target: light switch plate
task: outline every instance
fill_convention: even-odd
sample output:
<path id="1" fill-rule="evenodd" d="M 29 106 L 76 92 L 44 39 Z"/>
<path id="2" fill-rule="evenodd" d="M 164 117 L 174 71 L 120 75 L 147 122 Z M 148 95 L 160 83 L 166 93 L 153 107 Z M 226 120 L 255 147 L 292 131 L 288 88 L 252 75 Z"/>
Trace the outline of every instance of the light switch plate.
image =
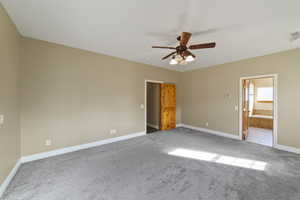
<path id="1" fill-rule="evenodd" d="M 144 109 L 144 104 L 141 104 L 140 107 L 142 109 Z"/>

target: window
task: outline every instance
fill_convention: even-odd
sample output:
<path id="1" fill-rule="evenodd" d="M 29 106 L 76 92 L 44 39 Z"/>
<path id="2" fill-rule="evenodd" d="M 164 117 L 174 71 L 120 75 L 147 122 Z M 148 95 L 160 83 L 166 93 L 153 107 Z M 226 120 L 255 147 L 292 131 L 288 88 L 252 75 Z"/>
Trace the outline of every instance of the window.
<path id="1" fill-rule="evenodd" d="M 259 101 L 273 101 L 273 87 L 258 87 L 257 89 L 257 93 L 256 100 Z"/>

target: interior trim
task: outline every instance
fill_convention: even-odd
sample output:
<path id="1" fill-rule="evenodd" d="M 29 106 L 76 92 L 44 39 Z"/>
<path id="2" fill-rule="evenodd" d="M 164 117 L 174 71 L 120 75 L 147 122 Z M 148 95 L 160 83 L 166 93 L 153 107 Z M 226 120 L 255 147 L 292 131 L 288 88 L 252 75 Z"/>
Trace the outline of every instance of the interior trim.
<path id="1" fill-rule="evenodd" d="M 239 135 L 239 136 L 242 141 L 242 135 L 243 129 L 242 131 L 243 126 L 242 121 L 243 123 L 243 118 L 242 114 L 243 114 L 242 108 L 243 110 L 243 104 L 242 106 L 243 100 L 243 91 L 242 93 L 243 87 L 243 80 L 249 79 L 266 78 L 273 78 L 274 82 L 273 86 L 274 88 L 273 113 L 273 136 L 272 147 L 276 147 L 276 145 L 278 145 L 278 102 L 278 74 L 264 74 L 266 75 L 261 75 L 244 77 L 240 77 L 239 90 Z"/>
<path id="2" fill-rule="evenodd" d="M 112 138 L 107 139 L 95 142 L 85 144 L 74 146 L 64 148 L 46 152 L 31 155 L 22 157 L 18 160 L 16 164 L 2 184 L 0 186 L 0 198 L 4 193 L 10 183 L 16 174 L 21 164 L 29 162 L 46 158 L 64 154 L 72 152 L 90 148 L 103 145 L 125 140 L 126 140 L 146 135 L 146 133 L 144 132 L 140 132 L 136 133 L 123 136 Z"/>
<path id="3" fill-rule="evenodd" d="M 128 135 L 112 138 L 90 143 L 74 146 L 56 150 L 51 151 L 32 155 L 23 157 L 22 158 L 18 160 L 16 164 L 2 184 L 0 186 L 0 199 L 10 183 L 16 174 L 22 163 L 25 163 L 54 156 L 68 153 L 84 149 L 86 149 L 116 142 L 129 139 L 146 135 L 146 133 L 144 132 L 138 132 L 140 133 L 136 133 Z M 185 124 L 177 124 L 176 127 L 183 127 L 203 132 L 209 133 L 223 137 L 231 138 L 232 139 L 241 140 L 239 136 L 228 133 L 213 130 L 205 128 L 193 126 Z M 272 147 L 277 149 L 298 154 L 300 154 L 300 149 L 298 148 L 282 145 L 277 144 Z"/>
<path id="4" fill-rule="evenodd" d="M 40 153 L 22 157 L 21 159 L 21 163 L 25 163 L 33 161 L 50 157 L 68 153 L 81 150 L 99 146 L 125 140 L 146 135 L 146 133 L 144 132 L 140 132 L 136 133 L 123 136 L 111 138 L 90 143 L 74 146 L 64 148 L 46 152 Z"/>
<path id="5" fill-rule="evenodd" d="M 288 146 L 277 144 L 274 146 L 274 148 L 285 151 L 294 153 L 299 154 L 300 154 L 300 149 L 298 148 Z"/>
<path id="6" fill-rule="evenodd" d="M 159 126 L 158 125 L 154 125 L 154 124 L 147 123 L 147 126 L 157 129 L 159 129 Z"/>
<path id="7" fill-rule="evenodd" d="M 145 89 L 144 94 L 144 127 L 145 125 L 144 130 L 146 134 L 147 131 L 147 83 L 156 83 L 160 84 L 164 83 L 164 81 L 154 80 L 145 80 L 144 85 Z"/>
<path id="8" fill-rule="evenodd" d="M 273 101 L 255 101 L 258 103 L 273 103 Z"/>
<path id="9" fill-rule="evenodd" d="M 189 128 L 190 129 L 197 130 L 203 132 L 209 133 L 220 136 L 229 138 L 239 140 L 241 140 L 239 136 L 240 135 L 236 135 L 232 134 L 219 131 L 209 129 L 200 127 L 193 126 L 185 124 L 181 124 L 181 127 Z"/>
<path id="10" fill-rule="evenodd" d="M 237 135 L 235 135 L 228 133 L 226 133 L 209 129 L 198 127 L 193 126 L 184 124 L 178 124 L 177 127 L 183 127 L 191 129 L 196 130 L 203 132 L 210 133 L 216 135 L 233 139 L 240 140 L 242 139 Z M 274 148 L 280 150 L 293 153 L 300 154 L 300 148 L 293 147 L 284 145 L 277 144 L 272 147 L 269 148 Z"/>
<path id="11" fill-rule="evenodd" d="M 21 163 L 21 159 L 19 159 L 12 170 L 11 171 L 4 181 L 0 186 L 0 199 L 6 190 L 8 186 L 16 174 L 18 170 L 21 165 L 22 161 Z"/>

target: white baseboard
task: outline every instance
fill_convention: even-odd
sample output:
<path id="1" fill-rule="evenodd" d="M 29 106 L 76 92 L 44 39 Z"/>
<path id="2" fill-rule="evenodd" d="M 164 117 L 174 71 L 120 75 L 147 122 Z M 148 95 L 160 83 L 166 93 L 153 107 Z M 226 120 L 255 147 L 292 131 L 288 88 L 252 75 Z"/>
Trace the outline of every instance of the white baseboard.
<path id="1" fill-rule="evenodd" d="M 0 198 L 1 198 L 8 186 L 16 174 L 21 164 L 21 159 L 19 159 L 12 170 L 11 171 L 7 177 L 4 181 L 0 186 Z"/>
<path id="2" fill-rule="evenodd" d="M 24 163 L 32 161 L 46 158 L 59 155 L 76 151 L 90 148 L 103 145 L 105 144 L 109 144 L 115 142 L 126 140 L 137 137 L 146 135 L 146 133 L 144 132 L 138 132 L 140 133 L 136 133 L 128 135 L 112 138 L 107 139 L 95 142 L 85 144 L 74 146 L 64 148 L 51 151 L 32 155 L 27 156 L 23 157 L 20 159 L 18 161 L 7 177 L 4 181 L 0 186 L 0 199 L 3 194 L 17 172 L 22 163 Z"/>
<path id="3" fill-rule="evenodd" d="M 183 124 L 176 124 L 176 128 L 183 127 Z"/>
<path id="4" fill-rule="evenodd" d="M 204 132 L 210 133 L 216 135 L 233 139 L 241 140 L 241 138 L 239 136 L 231 134 L 218 131 L 213 130 L 200 127 L 191 126 L 191 125 L 182 124 L 178 124 L 177 127 L 183 127 Z M 298 148 L 288 146 L 277 144 L 272 147 L 281 150 L 298 154 L 300 154 L 300 149 Z"/>
<path id="5" fill-rule="evenodd" d="M 157 125 L 155 125 L 148 123 L 147 122 L 147 126 L 157 129 L 159 129 L 159 126 Z"/>
<path id="6" fill-rule="evenodd" d="M 7 177 L 4 181 L 0 186 L 0 199 L 3 194 L 7 188 L 12 179 L 13 179 L 22 163 L 24 163 L 32 161 L 50 157 L 63 154 L 72 152 L 84 149 L 86 149 L 107 144 L 124 140 L 126 140 L 137 137 L 146 135 L 146 133 L 144 132 L 138 132 L 140 133 L 136 133 L 128 135 L 112 138 L 90 143 L 74 146 L 56 150 L 51 151 L 32 155 L 23 157 L 19 160 L 18 161 Z M 213 130 L 184 124 L 177 124 L 176 127 L 184 127 L 203 132 L 205 132 L 224 137 L 240 140 L 240 137 L 236 135 L 231 134 Z M 281 150 L 295 153 L 300 154 L 300 149 L 293 147 L 282 145 L 277 144 L 273 147 L 280 150 Z"/>
<path id="7" fill-rule="evenodd" d="M 112 138 L 107 139 L 95 142 L 85 144 L 74 146 L 64 148 L 51 151 L 47 152 L 40 153 L 32 155 L 22 157 L 21 160 L 22 163 L 30 162 L 33 161 L 50 157 L 68 153 L 84 149 L 86 149 L 107 144 L 124 140 L 126 140 L 137 137 L 146 135 L 146 133 L 144 132 L 138 132 L 140 133 L 136 133 L 128 135 Z"/>
<path id="8" fill-rule="evenodd" d="M 232 134 L 219 131 L 217 131 L 205 128 L 193 126 L 185 124 L 181 124 L 181 127 L 183 127 L 195 130 L 202 132 L 204 132 L 220 136 L 229 138 L 239 140 L 241 140 L 239 136 L 238 135 L 234 135 Z"/>
<path id="9" fill-rule="evenodd" d="M 290 152 L 298 154 L 300 154 L 300 149 L 298 148 L 288 146 L 277 144 L 273 146 L 275 147 L 274 148 L 281 150 Z"/>

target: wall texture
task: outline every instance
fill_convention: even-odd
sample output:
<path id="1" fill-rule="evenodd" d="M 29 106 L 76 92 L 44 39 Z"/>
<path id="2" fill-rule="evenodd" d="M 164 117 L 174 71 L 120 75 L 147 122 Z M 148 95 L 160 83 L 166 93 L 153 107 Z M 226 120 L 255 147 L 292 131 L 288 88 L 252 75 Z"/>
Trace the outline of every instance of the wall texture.
<path id="1" fill-rule="evenodd" d="M 20 42 L 20 37 L 15 26 L 12 22 L 8 16 L 6 12 L 0 2 L 0 115 L 4 115 L 4 124 L 1 126 L 0 124 L 0 184 L 1 184 L 14 166 L 16 162 L 20 157 L 20 134 L 19 111 L 19 56 L 20 50 L 19 46 Z"/>
<path id="2" fill-rule="evenodd" d="M 261 57 L 254 58 L 232 63 L 225 64 L 213 67 L 190 71 L 183 73 L 181 78 L 182 88 L 182 123 L 195 126 L 204 127 L 207 121 L 209 124 L 208 128 L 211 129 L 238 135 L 238 113 L 234 108 L 239 102 L 239 77 L 278 73 L 278 116 L 279 120 L 278 129 L 278 140 L 279 144 L 300 148 L 300 141 L 299 122 L 300 108 L 294 107 L 300 102 L 300 77 L 300 49 L 288 51 Z"/>
<path id="3" fill-rule="evenodd" d="M 22 38 L 22 72 L 21 85 L 22 96 L 21 105 L 22 109 L 21 116 L 21 151 L 23 156 L 75 145 L 92 142 L 108 138 L 144 131 L 145 125 L 145 118 L 144 109 L 140 109 L 140 105 L 145 103 L 145 80 L 160 80 L 168 82 L 178 83 L 180 73 L 120 59 L 112 57 L 41 41 L 26 38 Z M 178 107 L 177 114 L 178 124 L 180 121 L 180 101 L 177 106 Z M 45 146 L 45 142 L 48 139 L 52 140 L 52 146 Z M 117 129 L 116 135 L 110 135 L 110 129 Z"/>
<path id="4" fill-rule="evenodd" d="M 159 127 L 160 121 L 160 84 L 156 83 L 147 83 L 147 123 L 148 123 L 157 127 Z"/>

